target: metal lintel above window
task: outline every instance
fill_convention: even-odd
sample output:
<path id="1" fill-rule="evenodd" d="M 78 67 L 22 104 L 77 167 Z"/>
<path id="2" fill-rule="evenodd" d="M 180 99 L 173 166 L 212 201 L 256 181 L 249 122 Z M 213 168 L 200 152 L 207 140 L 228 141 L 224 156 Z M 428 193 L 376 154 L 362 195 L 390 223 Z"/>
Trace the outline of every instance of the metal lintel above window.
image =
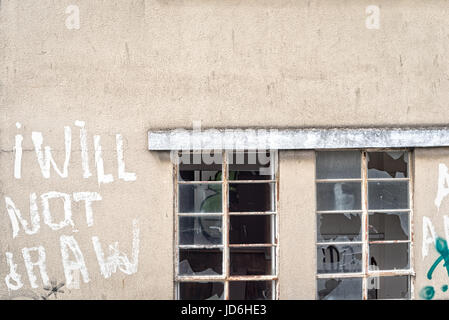
<path id="1" fill-rule="evenodd" d="M 148 148 L 153 151 L 174 150 L 189 150 L 264 149 L 278 150 L 289 149 L 337 149 L 366 148 L 397 148 L 430 147 L 440 147 L 449 146 L 449 127 L 417 127 L 413 128 L 351 128 L 275 129 L 254 128 L 246 129 L 214 129 L 192 130 L 180 129 L 148 131 Z"/>

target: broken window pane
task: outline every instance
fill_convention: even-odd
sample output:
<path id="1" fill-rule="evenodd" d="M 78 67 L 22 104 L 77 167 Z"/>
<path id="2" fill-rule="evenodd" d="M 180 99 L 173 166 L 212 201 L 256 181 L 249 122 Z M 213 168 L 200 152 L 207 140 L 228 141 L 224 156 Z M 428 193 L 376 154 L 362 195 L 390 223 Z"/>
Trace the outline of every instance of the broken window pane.
<path id="1" fill-rule="evenodd" d="M 316 153 L 316 179 L 348 179 L 350 178 L 355 179 L 361 178 L 361 153 L 358 151 L 324 151 Z"/>
<path id="2" fill-rule="evenodd" d="M 218 248 L 216 249 L 179 249 L 179 275 L 218 275 L 222 274 L 222 250 Z"/>
<path id="3" fill-rule="evenodd" d="M 221 282 L 179 282 L 179 296 L 180 300 L 224 300 L 224 284 Z"/>
<path id="4" fill-rule="evenodd" d="M 191 164 L 193 165 L 180 165 L 179 176 L 178 178 L 180 182 L 185 181 L 222 181 L 222 176 L 221 165 L 197 165 Z"/>
<path id="5" fill-rule="evenodd" d="M 317 269 L 318 273 L 350 273 L 361 272 L 362 268 L 362 245 L 334 245 L 331 244 L 327 245 L 319 245 L 317 248 Z"/>
<path id="6" fill-rule="evenodd" d="M 351 241 L 362 241 L 361 230 L 361 214 L 346 213 L 342 214 L 333 213 L 331 214 L 319 214 L 317 221 L 317 241 L 319 242 L 332 241 L 336 242 Z"/>
<path id="7" fill-rule="evenodd" d="M 368 178 L 408 178 L 408 152 L 368 152 Z"/>
<path id="8" fill-rule="evenodd" d="M 334 244 L 336 245 L 331 244 L 327 245 L 319 245 L 317 248 L 317 265 L 318 273 L 334 273 L 361 272 L 362 268 L 362 245 L 356 244 L 357 245 Z"/>
<path id="9" fill-rule="evenodd" d="M 179 181 L 221 181 L 222 159 L 222 153 L 210 153 L 206 152 L 200 153 L 180 152 L 178 176 Z"/>
<path id="10" fill-rule="evenodd" d="M 243 248 L 230 248 L 230 275 L 272 275 L 274 270 L 272 270 L 273 248 L 271 247 L 247 247 Z"/>
<path id="11" fill-rule="evenodd" d="M 272 243 L 272 236 L 271 229 L 273 216 L 269 215 L 241 215 L 235 216 L 235 215 L 230 217 L 230 223 L 229 240 L 231 244 L 267 244 Z"/>
<path id="12" fill-rule="evenodd" d="M 368 299 L 410 299 L 410 276 L 395 276 L 393 277 L 374 277 L 368 278 Z"/>
<path id="13" fill-rule="evenodd" d="M 214 299 L 228 297 L 242 299 L 273 299 L 273 286 L 276 281 L 257 281 L 257 275 L 274 276 L 276 272 L 276 246 L 274 239 L 277 182 L 275 180 L 276 167 L 274 154 L 270 152 L 245 151 L 219 153 L 222 155 L 229 154 L 225 165 L 221 159 L 208 166 L 203 154 L 190 154 L 186 162 L 182 161 L 178 167 L 177 204 L 177 252 L 176 271 L 181 281 L 177 281 L 177 296 L 182 299 Z M 239 276 L 252 276 L 251 281 L 234 281 Z M 189 280 L 188 284 L 181 280 Z M 262 212 L 269 214 L 254 214 Z M 227 195 L 223 194 L 226 189 Z M 226 204 L 223 199 L 227 199 Z"/>
<path id="14" fill-rule="evenodd" d="M 207 245 L 222 244 L 222 218 L 215 216 L 198 216 L 194 217 L 179 217 L 179 245 Z"/>
<path id="15" fill-rule="evenodd" d="M 345 299 L 350 300 L 362 300 L 362 278 L 336 278 L 334 279 L 317 279 L 317 293 L 319 300 L 341 300 Z"/>
<path id="16" fill-rule="evenodd" d="M 392 243 L 388 244 L 369 244 L 369 251 L 370 263 L 369 270 L 384 270 L 405 269 L 409 269 L 409 243 Z"/>
<path id="17" fill-rule="evenodd" d="M 191 185 L 189 184 L 187 185 L 179 185 L 179 213 L 199 213 L 201 212 L 212 213 L 222 212 L 222 184 L 195 184 Z"/>
<path id="18" fill-rule="evenodd" d="M 383 209 L 409 209 L 408 185 L 408 181 L 387 181 L 389 182 L 381 181 L 383 182 L 378 181 L 376 182 L 368 182 L 368 207 L 370 210 Z"/>
<path id="19" fill-rule="evenodd" d="M 230 281 L 229 284 L 229 300 L 268 300 L 272 299 L 272 293 L 273 281 Z"/>
<path id="20" fill-rule="evenodd" d="M 369 213 L 369 241 L 392 240 L 409 240 L 409 212 L 397 212 L 385 213 Z"/>
<path id="21" fill-rule="evenodd" d="M 317 211 L 338 210 L 361 210 L 361 183 L 357 182 L 339 182 L 337 183 L 317 183 Z"/>
<path id="22" fill-rule="evenodd" d="M 322 274 L 339 273 L 360 273 L 361 278 L 347 279 L 317 279 L 318 299 L 361 299 L 364 291 L 362 274 L 364 263 L 368 264 L 367 269 L 371 271 L 382 270 L 408 270 L 410 266 L 409 257 L 410 243 L 396 243 L 396 241 L 410 241 L 410 218 L 408 210 L 410 206 L 408 153 L 403 151 L 385 152 L 366 152 L 367 162 L 362 175 L 361 161 L 363 154 L 357 151 L 345 153 L 336 152 L 316 152 L 316 178 L 321 180 L 316 183 L 317 205 L 317 242 L 322 243 L 317 245 L 317 271 Z M 368 278 L 367 293 L 370 299 L 401 298 L 410 298 L 409 276 L 379 277 Z M 362 205 L 364 210 L 368 208 L 368 224 L 366 233 L 362 235 Z M 362 203 L 362 186 L 367 184 L 367 199 Z M 342 180 L 350 178 L 364 180 L 359 183 Z M 364 251 L 364 241 L 371 241 L 368 245 L 368 250 Z M 370 286 L 373 281 L 379 281 L 378 287 Z M 372 243 L 375 241 L 390 241 L 395 243 Z M 322 211 L 333 211 L 336 213 L 326 213 Z M 333 179 L 337 181 L 321 181 Z M 403 212 L 388 212 L 397 210 Z"/>
<path id="23" fill-rule="evenodd" d="M 275 210 L 274 199 L 274 183 L 229 183 L 229 206 L 230 212 L 272 212 Z"/>
<path id="24" fill-rule="evenodd" d="M 230 154 L 228 159 L 229 167 L 229 180 L 271 180 L 275 179 L 275 172 L 273 163 L 271 160 L 270 152 L 238 152 Z"/>

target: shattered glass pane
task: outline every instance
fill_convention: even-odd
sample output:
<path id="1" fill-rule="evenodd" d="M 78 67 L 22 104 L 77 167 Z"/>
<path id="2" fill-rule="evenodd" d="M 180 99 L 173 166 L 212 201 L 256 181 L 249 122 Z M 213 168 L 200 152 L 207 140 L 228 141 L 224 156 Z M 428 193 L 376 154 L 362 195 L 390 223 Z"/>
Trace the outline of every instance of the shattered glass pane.
<path id="1" fill-rule="evenodd" d="M 336 245 L 328 244 L 330 245 L 321 245 L 317 246 L 317 273 L 353 273 L 362 271 L 362 244 L 353 245 L 346 244 Z"/>
<path id="2" fill-rule="evenodd" d="M 408 152 L 368 152 L 368 178 L 408 178 Z"/>
<path id="3" fill-rule="evenodd" d="M 274 271 L 272 268 L 272 262 L 274 250 L 272 247 L 248 247 L 244 248 L 230 248 L 230 275 L 272 275 Z"/>
<path id="4" fill-rule="evenodd" d="M 265 152 L 237 152 L 229 154 L 228 162 L 229 164 L 229 180 L 275 180 L 275 168 L 269 151 Z"/>
<path id="5" fill-rule="evenodd" d="M 237 215 L 230 217 L 230 223 L 229 240 L 231 244 L 268 244 L 272 243 L 271 227 L 274 216 L 268 215 Z"/>
<path id="6" fill-rule="evenodd" d="M 390 276 L 388 277 L 374 277 L 368 278 L 368 299 L 410 299 L 410 276 Z"/>
<path id="7" fill-rule="evenodd" d="M 361 182 L 340 182 L 338 183 L 317 183 L 317 211 L 338 210 L 361 210 Z"/>
<path id="8" fill-rule="evenodd" d="M 274 194 L 275 183 L 229 183 L 229 206 L 230 212 L 271 212 L 275 211 Z"/>
<path id="9" fill-rule="evenodd" d="M 199 154 L 189 154 L 181 155 L 180 160 L 179 169 L 179 173 L 178 177 L 179 181 L 222 181 L 222 157 L 221 153 L 219 154 L 214 154 L 210 155 L 198 153 Z M 207 161 L 208 164 L 203 163 Z"/>
<path id="10" fill-rule="evenodd" d="M 316 179 L 357 179 L 361 178 L 361 155 L 360 151 L 325 151 L 316 153 Z"/>
<path id="11" fill-rule="evenodd" d="M 333 279 L 317 279 L 317 295 L 319 300 L 362 300 L 362 278 L 337 278 Z"/>
<path id="12" fill-rule="evenodd" d="M 409 207 L 408 185 L 408 181 L 390 181 L 388 182 L 384 181 L 380 182 L 379 181 L 375 182 L 368 182 L 368 206 L 370 210 L 383 209 L 408 209 Z"/>
<path id="13" fill-rule="evenodd" d="M 369 212 L 369 241 L 394 240 L 409 240 L 409 212 L 401 212 L 375 213 Z"/>
<path id="14" fill-rule="evenodd" d="M 205 275 L 214 276 L 222 274 L 222 250 L 218 248 L 216 249 L 179 249 L 179 275 Z"/>
<path id="15" fill-rule="evenodd" d="M 328 241 L 339 242 L 360 241 L 362 240 L 361 231 L 361 214 L 346 213 L 342 214 L 333 213 L 331 214 L 319 214 L 317 221 L 317 242 L 324 242 Z"/>
<path id="16" fill-rule="evenodd" d="M 386 270 L 405 269 L 409 269 L 409 243 L 392 243 L 388 244 L 369 244 L 369 253 L 370 261 L 369 270 Z"/>
<path id="17" fill-rule="evenodd" d="M 224 284 L 221 282 L 179 282 L 179 296 L 180 300 L 224 300 Z"/>
<path id="18" fill-rule="evenodd" d="M 272 289 L 273 285 L 273 281 L 230 281 L 229 284 L 229 300 L 270 300 L 273 298 Z"/>
<path id="19" fill-rule="evenodd" d="M 209 213 L 215 213 L 222 212 L 222 184 L 190 184 L 188 185 L 179 185 L 179 213 L 198 213 L 202 212 Z"/>
<path id="20" fill-rule="evenodd" d="M 214 245 L 222 243 L 222 218 L 214 216 L 198 216 L 194 217 L 179 217 L 179 245 Z"/>

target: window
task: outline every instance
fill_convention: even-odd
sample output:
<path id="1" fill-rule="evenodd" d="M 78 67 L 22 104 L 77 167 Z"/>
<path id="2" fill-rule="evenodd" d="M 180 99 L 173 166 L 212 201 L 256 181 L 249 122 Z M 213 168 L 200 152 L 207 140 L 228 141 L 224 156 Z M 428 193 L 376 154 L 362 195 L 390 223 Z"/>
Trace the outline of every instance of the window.
<path id="1" fill-rule="evenodd" d="M 179 163 L 175 165 L 175 186 L 176 190 L 175 209 L 175 240 L 176 246 L 175 265 L 176 299 L 223 299 L 227 300 L 242 299 L 275 299 L 277 290 L 277 264 L 278 248 L 276 203 L 278 189 L 277 152 L 237 152 L 207 153 L 203 152 L 179 153 Z"/>
<path id="2" fill-rule="evenodd" d="M 317 299 L 409 299 L 412 285 L 411 277 L 413 273 L 411 264 L 412 242 L 412 204 L 410 152 L 404 151 L 325 151 L 316 153 L 317 234 Z"/>

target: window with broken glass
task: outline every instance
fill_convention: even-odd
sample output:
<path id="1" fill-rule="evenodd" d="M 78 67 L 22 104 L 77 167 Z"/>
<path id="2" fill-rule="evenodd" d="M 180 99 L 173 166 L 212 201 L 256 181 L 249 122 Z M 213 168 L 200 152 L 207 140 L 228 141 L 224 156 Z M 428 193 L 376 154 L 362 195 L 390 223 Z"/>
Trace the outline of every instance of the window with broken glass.
<path id="1" fill-rule="evenodd" d="M 175 165 L 175 215 L 175 241 L 176 245 L 175 264 L 176 299 L 208 299 L 243 300 L 276 299 L 278 251 L 277 230 L 277 195 L 278 189 L 277 152 L 235 152 L 225 151 L 221 153 L 190 152 L 180 154 L 179 163 Z"/>
<path id="2" fill-rule="evenodd" d="M 412 227 L 411 153 L 406 150 L 384 151 L 367 151 L 322 151 L 316 153 L 317 239 L 317 298 L 327 300 L 336 299 L 409 299 L 412 294 Z"/>

